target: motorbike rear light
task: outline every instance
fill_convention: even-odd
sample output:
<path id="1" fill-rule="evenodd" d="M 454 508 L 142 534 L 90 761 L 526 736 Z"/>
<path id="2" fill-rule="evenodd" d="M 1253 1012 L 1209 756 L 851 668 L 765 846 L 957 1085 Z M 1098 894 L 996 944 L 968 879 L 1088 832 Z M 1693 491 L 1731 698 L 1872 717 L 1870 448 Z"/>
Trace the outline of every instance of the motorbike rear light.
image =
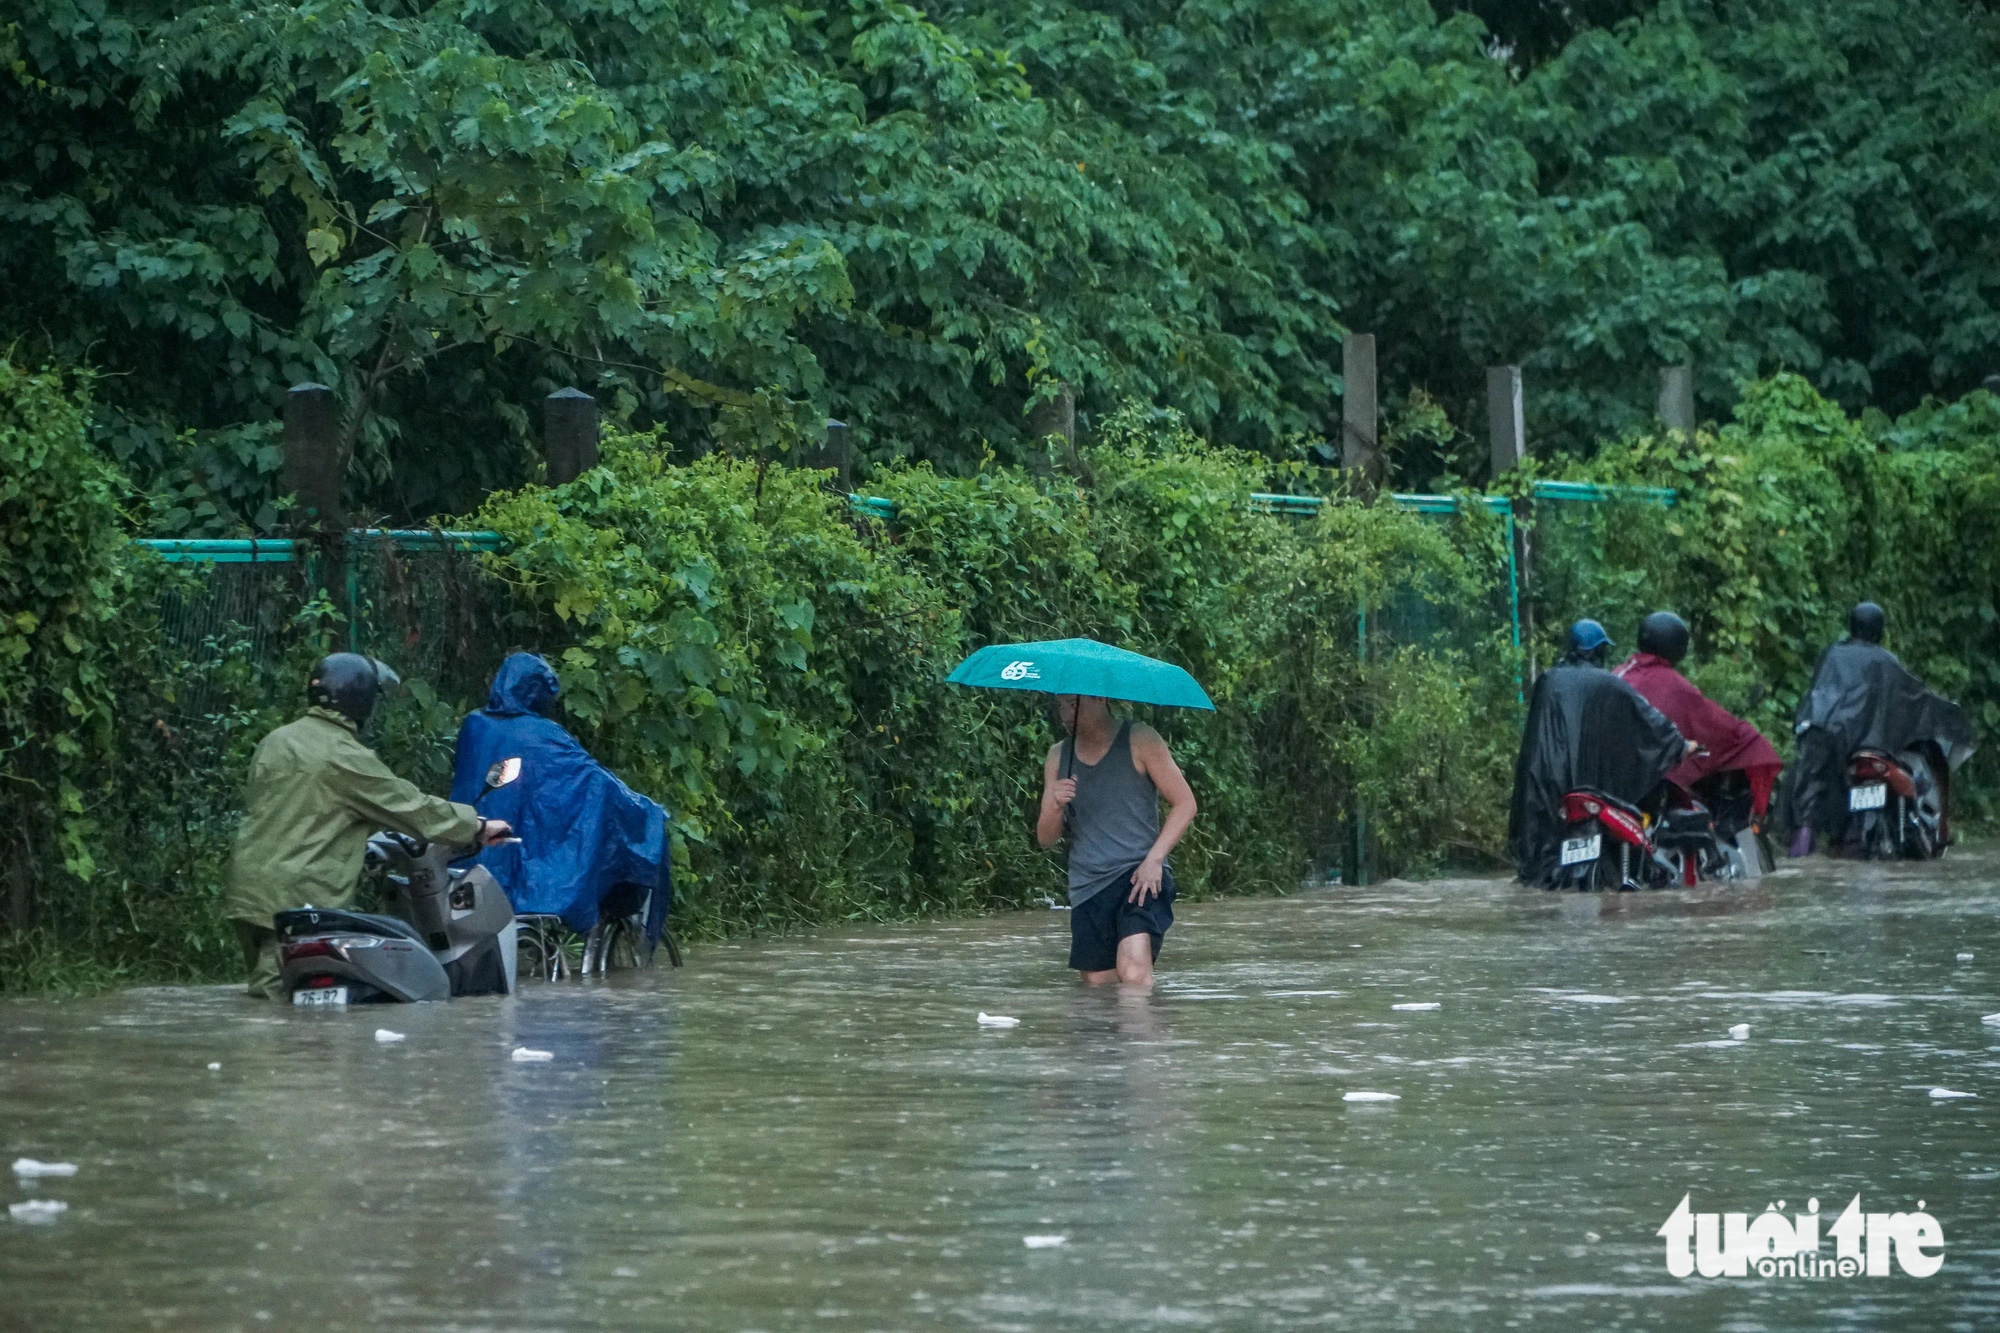
<path id="1" fill-rule="evenodd" d="M 1564 818 L 1570 822 L 1578 822 L 1586 818 L 1596 818 L 1604 811 L 1604 802 L 1585 793 L 1573 792 L 1567 794 L 1564 799 Z"/>
<path id="2" fill-rule="evenodd" d="M 1849 786 L 1855 786 L 1875 782 L 1885 782 L 1899 795 L 1909 799 L 1915 797 L 1915 784 L 1909 770 L 1889 756 L 1870 751 L 1857 753 L 1850 763 Z"/>
<path id="3" fill-rule="evenodd" d="M 303 984 L 305 988 L 321 989 L 330 988 L 337 984 L 337 979 L 330 975 L 317 975 L 306 980 Z"/>
<path id="4" fill-rule="evenodd" d="M 379 947 L 384 941 L 378 937 L 359 935 L 309 937 L 283 946 L 282 953 L 285 960 L 312 957 L 330 957 L 345 958 L 350 949 Z"/>

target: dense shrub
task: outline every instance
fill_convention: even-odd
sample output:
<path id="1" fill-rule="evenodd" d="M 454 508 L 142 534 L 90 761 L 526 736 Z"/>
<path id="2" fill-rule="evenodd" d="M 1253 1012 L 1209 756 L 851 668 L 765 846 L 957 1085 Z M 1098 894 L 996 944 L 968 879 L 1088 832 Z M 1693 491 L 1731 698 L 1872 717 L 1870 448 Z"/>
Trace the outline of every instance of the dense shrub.
<path id="1" fill-rule="evenodd" d="M 9 988 L 62 975 L 79 956 L 93 961 L 96 975 L 120 975 L 126 963 L 144 960 L 130 975 L 158 975 L 181 959 L 182 975 L 218 965 L 221 933 L 213 886 L 214 842 L 201 836 L 215 805 L 228 799 L 206 781 L 216 759 L 207 751 L 228 727 L 209 732 L 195 747 L 163 722 L 172 690 L 190 680 L 164 649 L 157 617 L 161 599 L 177 579 L 128 540 L 125 479 L 88 446 L 86 388 L 55 373 L 29 373 L 0 358 L 0 858 L 6 929 L 0 933 L 0 982 Z"/>
<path id="2" fill-rule="evenodd" d="M 1218 715 L 1151 715 L 1176 748 L 1205 806 L 1178 864 L 1192 894 L 1286 889 L 1325 865 L 1341 843 L 1361 766 L 1491 780 L 1490 745 L 1465 764 L 1498 719 L 1473 719 L 1477 692 L 1439 707 L 1440 686 L 1468 676 L 1467 655 L 1408 649 L 1371 663 L 1357 650 L 1357 615 L 1397 594 L 1443 600 L 1493 576 L 1498 549 L 1475 523 L 1461 541 L 1391 507 L 1336 502 L 1317 521 L 1293 522 L 1254 510 L 1249 496 L 1269 478 L 1264 460 L 1202 445 L 1171 416 L 1126 411 L 1082 457 L 1089 487 L 994 467 L 961 479 L 918 467 L 887 471 L 872 489 L 897 507 L 894 522 L 859 515 L 816 474 L 715 457 L 684 468 L 662 464 L 659 444 L 642 436 L 613 441 L 606 466 L 566 486 L 500 495 L 477 516 L 511 541 L 492 563 L 526 613 L 522 634 L 557 657 L 566 681 L 568 715 L 590 746 L 673 809 L 687 866 L 686 925 L 701 930 L 1038 902 L 1057 891 L 1060 862 L 1034 849 L 1028 832 L 1049 728 L 1034 697 L 975 693 L 941 685 L 952 664 L 983 642 L 1091 635 L 1184 663 L 1209 687 Z M 1374 826 L 1391 869 L 1435 865 L 1442 847 L 1492 854 L 1491 801 L 1412 799 L 1385 776 Z"/>
<path id="3" fill-rule="evenodd" d="M 1338 494 L 1309 520 L 1266 513 L 1253 492 L 1309 485 L 1313 475 L 1200 441 L 1172 414 L 1129 407 L 1099 426 L 1068 477 L 990 465 L 958 477 L 917 465 L 885 470 L 870 486 L 894 520 L 859 511 L 820 474 L 716 454 L 682 466 L 655 434 L 613 437 L 602 465 L 569 484 L 502 493 L 461 523 L 498 529 L 506 550 L 416 576 L 379 551 L 343 615 L 320 587 L 325 564 L 282 566 L 259 625 L 191 638 L 174 613 L 214 595 L 222 571 L 177 572 L 130 548 L 121 479 L 83 447 L 84 402 L 58 377 L 0 368 L 1 692 L 8 899 L 18 913 L 0 940 L 0 989 L 230 976 L 237 963 L 219 911 L 219 882 L 250 747 L 297 708 L 304 667 L 317 653 L 354 641 L 407 667 L 413 686 L 384 710 L 371 738 L 395 767 L 433 790 L 445 784 L 456 723 L 510 647 L 544 651 L 563 674 L 566 720 L 597 755 L 673 810 L 682 933 L 700 936 L 850 918 L 898 918 L 1037 903 L 1059 892 L 1061 861 L 1031 844 L 1040 755 L 1053 733 L 1034 696 L 960 690 L 941 683 L 952 664 L 985 642 L 1092 635 L 1185 664 L 1212 693 L 1216 714 L 1137 709 L 1169 737 L 1204 804 L 1176 865 L 1190 896 L 1288 889 L 1369 849 L 1378 876 L 1497 861 L 1523 678 L 1508 632 L 1504 529 L 1481 505 L 1433 518 Z M 1674 486 L 1676 504 L 1540 505 L 1534 534 L 1541 660 L 1568 618 L 1593 612 L 1627 643 L 1640 613 L 1670 604 L 1694 624 L 1697 681 L 1785 744 L 1790 710 L 1851 601 L 1871 595 L 1891 609 L 1891 646 L 1970 712 L 1983 738 L 1999 729 L 2000 403 L 1981 393 L 1903 417 L 1851 419 L 1794 378 L 1751 386 L 1737 421 L 1712 436 L 1634 439 L 1606 448 L 1587 478 L 1614 485 Z M 1968 801 L 1989 812 L 1992 750 L 1974 758 Z"/>

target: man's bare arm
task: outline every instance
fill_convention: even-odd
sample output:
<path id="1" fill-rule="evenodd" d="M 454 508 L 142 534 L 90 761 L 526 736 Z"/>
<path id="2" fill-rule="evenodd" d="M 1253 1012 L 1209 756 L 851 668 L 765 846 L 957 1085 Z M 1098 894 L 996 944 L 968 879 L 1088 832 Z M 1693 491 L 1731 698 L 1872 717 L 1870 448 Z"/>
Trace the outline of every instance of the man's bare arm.
<path id="1" fill-rule="evenodd" d="M 1063 836 L 1065 809 L 1075 796 L 1076 782 L 1074 778 L 1058 779 L 1061 745 L 1051 747 L 1045 762 L 1044 786 L 1037 826 L 1038 845 L 1045 849 L 1052 848 Z"/>
<path id="2" fill-rule="evenodd" d="M 1132 728 L 1132 752 L 1139 769 L 1146 774 L 1169 805 L 1168 814 L 1148 855 L 1133 875 L 1130 902 L 1143 902 L 1160 892 L 1164 862 L 1191 824 L 1198 810 L 1198 804 L 1191 788 L 1164 741 L 1152 728 L 1139 725 Z"/>

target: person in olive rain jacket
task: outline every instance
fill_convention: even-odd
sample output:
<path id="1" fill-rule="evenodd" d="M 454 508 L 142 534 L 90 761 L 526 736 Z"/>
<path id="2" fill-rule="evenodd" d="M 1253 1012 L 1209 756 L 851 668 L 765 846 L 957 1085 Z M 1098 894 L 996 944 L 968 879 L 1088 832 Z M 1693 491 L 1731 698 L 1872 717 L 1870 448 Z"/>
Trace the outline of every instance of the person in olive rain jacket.
<path id="1" fill-rule="evenodd" d="M 227 873 L 225 907 L 243 949 L 250 996 L 268 998 L 278 994 L 279 967 L 273 919 L 276 912 L 308 906 L 344 908 L 353 901 L 369 838 L 382 830 L 457 844 L 492 843 L 511 835 L 506 822 L 480 818 L 471 807 L 431 796 L 397 775 L 358 737 L 381 694 L 401 680 L 382 662 L 349 652 L 326 656 L 313 670 L 307 689 L 308 711 L 298 719 L 271 732 L 255 748 L 246 789 L 244 814 Z"/>

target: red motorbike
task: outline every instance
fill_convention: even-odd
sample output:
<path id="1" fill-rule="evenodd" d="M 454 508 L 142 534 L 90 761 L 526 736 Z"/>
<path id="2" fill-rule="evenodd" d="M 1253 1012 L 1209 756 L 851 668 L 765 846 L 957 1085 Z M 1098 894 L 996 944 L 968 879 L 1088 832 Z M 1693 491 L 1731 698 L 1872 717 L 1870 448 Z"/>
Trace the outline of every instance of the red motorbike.
<path id="1" fill-rule="evenodd" d="M 1707 801 L 1670 783 L 1661 782 L 1642 808 L 1589 789 L 1567 793 L 1562 804 L 1565 826 L 1554 887 L 1582 890 L 1632 890 L 1694 885 L 1704 880 L 1755 878 L 1769 868 L 1769 854 L 1762 844 L 1762 828 L 1750 814 L 1747 793 L 1736 793 L 1727 780 L 1742 778 L 1734 772 L 1719 774 L 1699 785 Z"/>
<path id="2" fill-rule="evenodd" d="M 1636 890 L 1663 878 L 1647 816 L 1637 807 L 1593 789 L 1569 792 L 1563 799 L 1564 833 L 1553 887 L 1581 890 Z"/>

